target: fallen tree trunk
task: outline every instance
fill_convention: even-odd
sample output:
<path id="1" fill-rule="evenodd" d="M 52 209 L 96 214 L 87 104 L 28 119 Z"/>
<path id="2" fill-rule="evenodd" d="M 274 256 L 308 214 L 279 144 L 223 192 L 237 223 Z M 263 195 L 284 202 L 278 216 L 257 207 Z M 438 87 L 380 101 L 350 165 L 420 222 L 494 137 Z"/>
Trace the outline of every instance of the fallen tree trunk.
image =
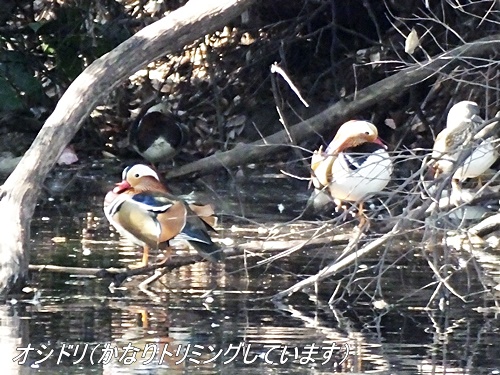
<path id="1" fill-rule="evenodd" d="M 461 46 L 437 56 L 428 61 L 409 67 L 358 92 L 354 95 L 331 106 L 317 115 L 263 139 L 249 144 L 239 144 L 229 151 L 217 153 L 205 158 L 180 167 L 168 173 L 167 178 L 175 178 L 197 174 L 198 175 L 207 174 L 219 168 L 229 168 L 253 162 L 259 161 L 273 153 L 290 146 L 290 138 L 299 143 L 318 133 L 324 133 L 329 129 L 348 120 L 361 111 L 388 98 L 400 96 L 410 89 L 410 87 L 436 74 L 449 72 L 463 60 L 482 56 L 500 48 L 500 35 L 494 35 Z"/>
<path id="2" fill-rule="evenodd" d="M 28 271 L 28 261 L 27 245 L 29 241 L 29 227 L 39 192 L 39 188 L 61 152 L 70 141 L 86 118 L 99 102 L 117 86 L 143 66 L 171 51 L 179 50 L 195 40 L 223 26 L 243 11 L 253 0 L 191 0 L 187 4 L 158 21 L 143 29 L 113 50 L 92 63 L 69 87 L 46 122 L 33 143 L 15 170 L 9 177 L 0 190 L 0 204 L 2 236 L 0 244 L 0 293 L 5 294 L 12 286 L 21 284 Z"/>

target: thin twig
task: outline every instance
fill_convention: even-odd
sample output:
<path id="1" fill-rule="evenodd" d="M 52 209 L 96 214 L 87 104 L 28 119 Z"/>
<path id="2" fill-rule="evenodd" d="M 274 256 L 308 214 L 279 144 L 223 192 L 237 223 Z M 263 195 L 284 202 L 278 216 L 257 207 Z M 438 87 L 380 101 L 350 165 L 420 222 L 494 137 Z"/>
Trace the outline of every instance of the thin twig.
<path id="1" fill-rule="evenodd" d="M 353 263 L 357 258 L 365 255 L 377 248 L 401 232 L 396 224 L 392 230 L 376 240 L 371 242 L 359 250 L 355 251 L 338 262 L 333 262 L 314 275 L 307 278 L 295 284 L 291 287 L 273 296 L 273 300 L 280 300 L 306 287 L 314 284 L 338 272 Z"/>
<path id="2" fill-rule="evenodd" d="M 283 77 L 283 78 L 288 84 L 292 90 L 294 92 L 304 105 L 305 107 L 309 107 L 309 105 L 301 95 L 299 90 L 298 89 L 291 80 L 281 67 L 280 68 L 276 62 L 275 63 L 271 65 L 271 73 L 277 73 Z"/>

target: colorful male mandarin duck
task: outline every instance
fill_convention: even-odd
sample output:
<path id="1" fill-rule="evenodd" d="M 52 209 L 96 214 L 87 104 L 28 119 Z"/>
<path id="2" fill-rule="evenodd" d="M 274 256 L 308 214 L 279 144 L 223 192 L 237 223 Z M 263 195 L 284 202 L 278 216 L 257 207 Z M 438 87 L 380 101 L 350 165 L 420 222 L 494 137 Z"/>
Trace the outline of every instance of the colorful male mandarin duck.
<path id="1" fill-rule="evenodd" d="M 324 152 L 322 147 L 313 153 L 311 164 L 312 174 L 311 179 L 316 190 L 326 190 L 335 200 L 343 200 L 360 203 L 360 215 L 362 215 L 362 200 L 369 195 L 377 193 L 384 189 L 390 180 L 393 168 L 392 162 L 383 143 L 379 140 L 377 128 L 370 122 L 358 120 L 353 120 L 343 124 L 338 130 L 334 138 Z"/>
<path id="2" fill-rule="evenodd" d="M 497 142 L 498 137 L 492 133 L 492 129 L 496 126 L 496 122 L 486 126 L 478 132 L 477 131 L 484 121 L 479 116 L 479 107 L 475 102 L 467 101 L 461 101 L 453 106 L 448 113 L 446 126 L 436 137 L 429 165 L 434 169 L 434 177 L 438 177 L 441 174 L 448 174 L 453 172 L 452 183 L 452 188 L 458 188 L 459 182 L 467 178 L 474 178 L 479 176 L 486 172 L 497 159 L 499 155 Z M 472 153 L 465 159 L 461 165 L 456 168 L 455 164 L 461 156 L 462 152 L 468 149 L 473 148 Z"/>
<path id="3" fill-rule="evenodd" d="M 147 160 L 152 163 L 158 163 L 167 161 L 173 158 L 187 142 L 188 134 L 187 126 L 181 123 L 177 117 L 167 109 L 167 104 L 163 102 L 149 108 L 145 114 L 137 121 L 133 123 L 129 131 L 129 141 L 133 148 L 137 152 Z"/>
<path id="4" fill-rule="evenodd" d="M 141 266 L 147 266 L 150 247 L 169 251 L 169 241 L 174 238 L 186 240 L 204 257 L 211 261 L 217 261 L 221 259 L 221 249 L 211 240 L 208 230 L 213 230 L 216 220 L 212 207 L 208 205 L 201 205 L 191 202 L 187 202 L 179 197 L 170 194 L 161 182 L 156 172 L 146 165 L 138 164 L 124 169 L 122 177 L 123 181 L 106 195 L 104 209 L 106 216 L 111 224 L 123 235 L 136 244 L 143 246 L 144 251 Z"/>

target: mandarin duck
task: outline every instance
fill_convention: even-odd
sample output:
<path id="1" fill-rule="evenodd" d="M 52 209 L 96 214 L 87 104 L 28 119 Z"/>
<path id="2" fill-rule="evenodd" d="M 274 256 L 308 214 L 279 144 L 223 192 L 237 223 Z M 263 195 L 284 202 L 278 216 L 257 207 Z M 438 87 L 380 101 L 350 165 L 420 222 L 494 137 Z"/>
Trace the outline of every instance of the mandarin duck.
<path id="1" fill-rule="evenodd" d="M 129 141 L 133 148 L 138 153 L 151 163 L 158 163 L 167 161 L 173 158 L 187 142 L 188 136 L 188 128 L 173 113 L 169 111 L 165 102 L 163 102 L 149 108 L 146 113 L 133 123 L 129 130 Z"/>
<path id="2" fill-rule="evenodd" d="M 152 248 L 164 250 L 170 250 L 169 241 L 174 238 L 186 240 L 190 244 L 205 258 L 211 261 L 221 261 L 221 250 L 212 240 L 207 231 L 214 230 L 216 219 L 211 205 L 201 205 L 171 194 L 160 181 L 157 173 L 151 168 L 145 165 L 138 164 L 124 169 L 122 176 L 122 182 L 106 195 L 104 206 L 105 215 L 111 224 L 123 235 L 136 244 L 143 247 L 143 256 L 140 266 L 145 267 L 148 262 L 149 250 Z"/>
<path id="3" fill-rule="evenodd" d="M 367 221 L 363 214 L 363 199 L 384 189 L 391 179 L 393 165 L 385 146 L 378 137 L 378 130 L 372 123 L 360 120 L 353 120 L 345 123 L 339 128 L 334 138 L 324 152 L 322 146 L 314 152 L 311 161 L 312 176 L 311 181 L 317 191 L 324 191 L 337 201 L 359 202 L 360 227 Z"/>
<path id="4" fill-rule="evenodd" d="M 442 174 L 448 174 L 453 173 L 452 180 L 452 187 L 455 192 L 458 192 L 460 188 L 459 183 L 467 178 L 476 178 L 486 172 L 497 159 L 499 155 L 497 141 L 498 136 L 490 134 L 496 125 L 496 122 L 486 126 L 478 132 L 478 128 L 485 122 L 479 116 L 479 107 L 475 102 L 469 101 L 462 101 L 452 106 L 448 114 L 446 126 L 436 137 L 429 165 L 433 168 L 435 178 Z M 459 167 L 455 166 L 463 151 L 466 151 L 468 147 L 472 147 L 472 152 L 463 162 Z"/>

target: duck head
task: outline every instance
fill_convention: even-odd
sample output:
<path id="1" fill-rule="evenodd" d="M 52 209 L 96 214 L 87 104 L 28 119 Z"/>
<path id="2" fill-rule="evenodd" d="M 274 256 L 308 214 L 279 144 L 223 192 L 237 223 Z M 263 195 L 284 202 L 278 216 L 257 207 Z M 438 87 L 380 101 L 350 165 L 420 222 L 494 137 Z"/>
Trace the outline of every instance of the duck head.
<path id="1" fill-rule="evenodd" d="M 478 104 L 472 101 L 460 101 L 451 107 L 448 113 L 446 127 L 452 130 L 458 130 L 464 127 L 468 127 L 471 123 L 480 123 L 483 121 L 479 115 L 480 111 Z"/>
<path id="2" fill-rule="evenodd" d="M 378 131 L 374 124 L 367 121 L 357 120 L 352 120 L 343 124 L 338 130 L 334 138 L 325 151 L 330 155 L 337 155 L 344 150 L 348 148 L 355 147 L 367 142 L 380 144 L 381 146 L 386 147 L 378 137 Z"/>
<path id="3" fill-rule="evenodd" d="M 142 164 L 137 164 L 125 168 L 122 174 L 122 182 L 118 183 L 112 192 L 115 194 L 120 194 L 126 192 L 133 192 L 134 194 L 149 191 L 167 192 L 160 180 L 158 174 L 149 166 Z"/>

